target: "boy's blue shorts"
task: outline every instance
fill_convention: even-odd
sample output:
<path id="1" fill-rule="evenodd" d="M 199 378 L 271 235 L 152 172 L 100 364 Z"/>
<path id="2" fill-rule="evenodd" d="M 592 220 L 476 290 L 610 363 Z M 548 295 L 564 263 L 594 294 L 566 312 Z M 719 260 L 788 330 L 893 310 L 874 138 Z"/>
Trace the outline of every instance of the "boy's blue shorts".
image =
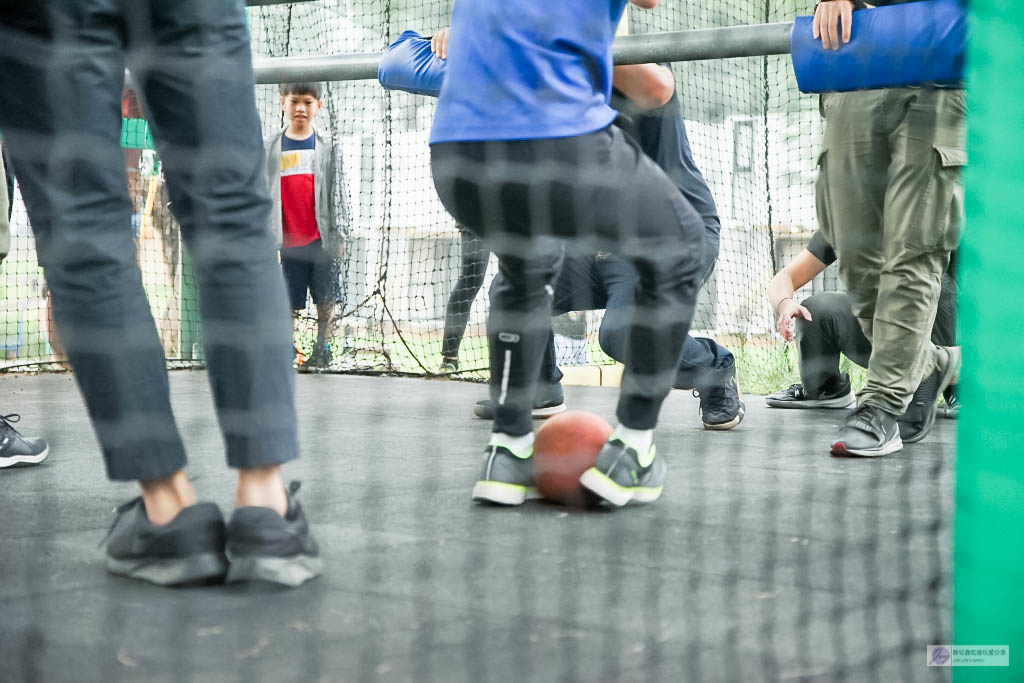
<path id="1" fill-rule="evenodd" d="M 320 238 L 305 246 L 281 249 L 281 262 L 290 304 L 292 310 L 303 310 L 306 306 L 307 290 L 316 305 L 334 303 L 339 298 L 338 273 L 334 261 L 323 247 L 322 242 Z"/>

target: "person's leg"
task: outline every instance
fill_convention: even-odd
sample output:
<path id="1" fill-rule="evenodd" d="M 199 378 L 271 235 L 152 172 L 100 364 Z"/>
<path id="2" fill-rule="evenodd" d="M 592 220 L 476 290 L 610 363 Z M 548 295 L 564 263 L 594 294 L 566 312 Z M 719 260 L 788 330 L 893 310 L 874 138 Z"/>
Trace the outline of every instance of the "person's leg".
<path id="1" fill-rule="evenodd" d="M 8 254 L 11 246 L 10 233 L 11 203 L 13 203 L 7 191 L 7 175 L 4 161 L 6 157 L 6 151 L 3 147 L 1 139 L 0 142 L 0 264 Z"/>
<path id="2" fill-rule="evenodd" d="M 442 348 L 442 363 L 452 364 L 454 370 L 458 368 L 458 352 L 469 318 L 472 305 L 484 281 L 490 253 L 481 239 L 468 230 L 460 228 L 460 266 L 459 275 L 446 306 L 444 332 Z"/>
<path id="3" fill-rule="evenodd" d="M 884 258 L 874 322 L 873 350 L 862 401 L 902 416 L 923 378 L 947 358 L 929 341 L 938 305 L 942 275 L 958 240 L 963 197 L 960 170 L 966 160 L 964 119 L 966 110 L 963 91 L 906 89 L 892 92 L 899 111 L 905 113 L 891 134 L 892 156 L 888 170 L 889 184 L 885 197 Z"/>
<path id="4" fill-rule="evenodd" d="M 826 122 L 823 151 L 820 158 L 816 202 L 820 228 L 837 253 L 839 274 L 851 299 L 853 312 L 868 341 L 872 342 L 881 275 L 885 261 L 883 220 L 885 197 L 889 181 L 890 147 L 886 125 L 898 107 L 891 100 L 891 90 L 825 94 L 822 101 Z M 897 451 L 903 448 L 895 418 L 901 413 L 868 402 L 862 398 L 858 407 L 847 418 L 830 450 L 835 455 L 879 456 Z"/>
<path id="5" fill-rule="evenodd" d="M 149 513 L 156 523 L 171 518 L 194 497 L 187 487 L 168 482 L 185 466 L 185 452 L 171 412 L 163 351 L 141 282 L 131 231 L 131 208 L 120 141 L 119 103 L 124 74 L 120 26 L 113 13 L 86 16 L 91 10 L 77 6 L 36 10 L 46 25 L 42 35 L 30 35 L 17 28 L 17 12 L 0 17 L 5 32 L 0 41 L 0 123 L 8 151 L 15 162 L 53 302 L 53 315 L 99 440 L 110 479 L 151 482 L 142 492 Z M 59 13 L 60 22 L 52 22 L 49 12 Z"/>
<path id="6" fill-rule="evenodd" d="M 249 37 L 243 5 L 229 0 L 156 0 L 124 5 L 129 27 L 129 67 L 140 89 L 166 173 L 173 208 L 193 257 L 199 289 L 208 372 L 229 466 L 238 470 L 237 506 L 227 530 L 227 551 L 232 561 L 227 580 L 263 579 L 294 586 L 319 573 L 321 560 L 301 509 L 285 488 L 279 465 L 298 457 L 298 448 L 291 349 L 292 324 L 269 221 L 270 202 L 264 180 L 261 129 L 253 92 Z"/>
<path id="7" fill-rule="evenodd" d="M 308 291 L 317 309 L 317 336 L 312 357 L 307 365 L 322 369 L 328 368 L 332 360 L 330 346 L 327 338 L 334 316 L 337 300 L 337 287 L 335 262 L 323 248 L 321 243 L 318 239 L 309 248 L 312 265 L 308 285 Z"/>
<path id="8" fill-rule="evenodd" d="M 849 295 L 839 292 L 826 292 L 813 295 L 801 303 L 812 315 L 811 322 L 800 318 L 796 320 L 796 334 L 800 357 L 800 375 L 805 395 L 811 401 L 823 400 L 847 395 L 850 390 L 849 378 L 844 376 L 839 369 L 840 353 L 844 353 L 852 362 L 867 368 L 871 347 L 852 311 L 852 305 Z"/>

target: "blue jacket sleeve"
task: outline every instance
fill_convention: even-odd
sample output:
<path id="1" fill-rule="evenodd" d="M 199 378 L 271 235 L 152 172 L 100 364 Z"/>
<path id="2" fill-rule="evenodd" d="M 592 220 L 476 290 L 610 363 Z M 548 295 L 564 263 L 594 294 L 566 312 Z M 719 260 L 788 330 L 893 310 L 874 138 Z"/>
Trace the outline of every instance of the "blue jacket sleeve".
<path id="1" fill-rule="evenodd" d="M 434 55 L 430 47 L 430 40 L 413 31 L 405 31 L 384 52 L 378 70 L 378 80 L 383 87 L 418 94 L 437 96 L 441 89 L 446 71 L 446 62 Z"/>
<path id="2" fill-rule="evenodd" d="M 967 41 L 966 9 L 959 0 L 934 0 L 927 2 L 915 2 L 858 11 L 853 14 L 852 40 L 837 51 L 823 49 L 820 41 L 812 37 L 812 17 L 797 17 L 791 36 L 791 54 L 799 88 L 804 93 L 835 92 L 908 86 L 929 86 L 958 87 L 962 85 Z"/>

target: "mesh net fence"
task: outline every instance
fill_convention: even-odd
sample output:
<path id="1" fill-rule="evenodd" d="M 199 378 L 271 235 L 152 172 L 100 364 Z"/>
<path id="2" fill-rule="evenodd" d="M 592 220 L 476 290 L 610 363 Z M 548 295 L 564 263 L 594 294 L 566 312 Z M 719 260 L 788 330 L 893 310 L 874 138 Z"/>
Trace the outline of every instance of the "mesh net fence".
<path id="1" fill-rule="evenodd" d="M 214 627 L 203 620 L 222 595 L 197 591 L 163 598 L 189 662 L 168 664 L 168 676 L 252 680 L 263 668 L 299 680 L 648 680 L 945 680 L 924 666 L 924 644 L 949 642 L 951 477 L 949 427 L 925 449 L 876 463 L 818 458 L 837 421 L 813 415 L 778 419 L 760 405 L 728 442 L 698 428 L 659 428 L 659 447 L 673 454 L 671 492 L 656 506 L 616 515 L 528 505 L 519 512 L 469 507 L 466 486 L 478 472 L 469 442 L 486 432 L 451 416 L 468 410 L 466 385 L 348 377 L 345 386 L 300 384 L 301 428 L 308 445 L 309 509 L 331 567 L 317 592 L 269 599 L 287 618 L 290 638 L 279 639 L 252 605 Z M 342 172 L 332 179 L 332 194 L 348 204 L 349 225 L 339 270 L 335 320 L 329 334 L 331 372 L 435 374 L 458 339 L 458 363 L 442 372 L 478 381 L 487 378 L 487 290 L 497 271 L 495 258 L 457 228 L 434 192 L 427 141 L 436 101 L 361 81 L 326 83 L 318 124 L 329 132 Z M 816 98 L 799 94 L 786 56 L 674 64 L 676 88 L 694 154 L 718 205 L 723 235 L 717 267 L 700 294 L 693 332 L 713 337 L 734 352 L 745 391 L 770 392 L 796 379 L 796 359 L 777 335 L 764 291 L 773 274 L 801 250 L 817 228 L 813 187 L 823 126 Z M 201 364 L 204 359 L 197 290 L 141 107 L 125 92 L 122 143 L 132 200 L 138 261 L 168 363 Z M 255 58 L 380 51 L 407 28 L 429 34 L 447 25 L 451 2 L 358 0 L 252 7 L 248 16 Z M 4 345 L 3 369 L 57 368 L 63 360 L 24 205 L 14 192 L 11 251 L 0 271 L 0 337 Z M 630 32 L 641 33 L 780 21 L 811 12 L 813 0 L 668 2 L 653 12 L 630 12 Z M 11 598 L 12 614 L 60 613 L 67 605 L 50 603 L 49 576 L 30 572 L 31 562 L 47 561 L 64 522 L 56 519 L 55 486 L 38 497 L 37 535 L 22 555 L 30 599 Z M 560 364 L 607 367 L 613 362 L 599 347 L 600 310 L 569 313 L 554 322 Z M 186 436 L 210 451 L 216 441 L 202 379 L 178 372 L 185 424 L 207 426 Z M 278 88 L 256 86 L 265 136 L 284 126 Z M 73 413 L 67 387 L 46 378 L 24 399 Z M 124 615 L 146 602 L 127 592 L 102 601 L 103 624 L 135 624 Z M 123 626 L 107 667 L 134 667 L 125 650 L 157 630 Z M 318 319 L 311 302 L 297 319 L 299 354 L 312 354 Z M 594 390 L 586 407 L 611 413 L 614 397 Z M 65 443 L 82 438 L 87 422 L 82 414 L 64 432 Z M 838 289 L 829 269 L 804 292 Z M 695 401 L 675 391 L 669 406 L 695 414 Z M 226 630 L 238 646 L 233 660 L 215 637 Z M 359 457 L 335 458 L 341 441 Z"/>
<path id="2" fill-rule="evenodd" d="M 457 356 L 458 364 L 439 371 L 466 378 L 485 379 L 488 365 L 485 324 L 488 308 L 487 292 L 497 265 L 480 244 L 466 243 L 438 200 L 431 179 L 427 141 L 435 105 L 434 98 L 383 89 L 373 81 L 326 82 L 317 126 L 331 134 L 340 163 L 333 190 L 347 202 L 351 217 L 344 256 L 339 265 L 338 304 L 328 337 L 333 356 L 328 370 L 425 374 L 438 372 L 445 356 Z M 680 63 L 674 66 L 677 92 L 695 158 L 717 203 L 723 227 L 718 266 L 703 288 L 694 321 L 694 334 L 712 337 L 735 354 L 743 389 L 767 394 L 796 379 L 796 359 L 774 331 L 773 317 L 763 291 L 774 272 L 803 248 L 816 228 L 813 187 L 822 126 L 816 98 L 799 95 L 787 56 Z M 139 260 L 169 361 L 202 361 L 202 336 L 187 254 L 178 239 L 160 168 L 141 108 L 133 105 L 130 92 L 125 96 L 123 144 L 135 214 Z M 450 2 L 346 3 L 308 2 L 250 8 L 250 24 L 255 58 L 379 51 L 408 27 L 429 35 L 449 22 Z M 29 221 L 18 196 L 13 197 L 13 247 L 0 275 L 5 305 L 0 324 L 4 347 L 3 367 L 50 366 L 61 360 L 59 341 L 53 333 L 44 276 L 36 263 Z M 811 10 L 812 2 L 730 2 L 707 5 L 675 2 L 652 12 L 631 12 L 630 32 L 655 32 L 786 20 Z M 554 322 L 560 366 L 613 364 L 597 340 L 602 310 L 566 313 Z M 277 86 L 256 86 L 265 135 L 271 135 L 284 125 Z M 313 351 L 317 312 L 311 301 L 297 322 L 297 347 L 304 357 Z M 838 288 L 833 268 L 808 285 L 801 294 Z"/>

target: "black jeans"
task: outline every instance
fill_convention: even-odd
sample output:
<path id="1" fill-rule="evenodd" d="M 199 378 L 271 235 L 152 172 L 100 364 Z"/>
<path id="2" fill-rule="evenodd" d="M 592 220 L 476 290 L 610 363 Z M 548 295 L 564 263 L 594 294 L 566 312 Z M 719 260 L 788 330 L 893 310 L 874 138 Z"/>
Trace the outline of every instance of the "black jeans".
<path id="1" fill-rule="evenodd" d="M 637 283 L 629 314 L 625 364 L 617 415 L 623 426 L 641 429 L 654 428 L 663 401 L 674 381 L 680 350 L 689 328 L 700 281 L 703 220 L 659 167 L 617 129 L 613 127 L 573 138 L 512 141 L 439 143 L 431 146 L 434 182 L 442 203 L 455 219 L 481 236 L 498 258 L 502 282 L 492 290 L 492 305 L 488 326 L 491 367 L 491 398 L 495 406 L 494 430 L 518 436 L 532 430 L 530 412 L 541 362 L 549 337 L 553 289 L 562 261 L 562 238 L 574 238 L 583 251 L 609 251 L 619 254 L 637 270 Z"/>
<path id="2" fill-rule="evenodd" d="M 800 369 L 801 381 L 809 398 L 814 399 L 834 395 L 845 388 L 839 368 L 840 352 L 861 367 L 867 367 L 873 347 L 865 336 L 852 310 L 852 299 L 844 292 L 817 293 L 800 303 L 810 311 L 813 320 L 809 322 L 800 318 L 796 318 L 796 335 L 800 353 Z M 947 271 L 943 276 L 936 317 L 932 330 L 931 339 L 934 344 L 942 346 L 956 346 L 956 324 L 957 286 Z"/>
<path id="3" fill-rule="evenodd" d="M 458 279 L 451 293 L 446 307 L 442 357 L 446 359 L 457 359 L 459 349 L 470 315 L 472 305 L 484 281 L 490 253 L 483 241 L 472 233 L 460 227 L 460 267 Z"/>
<path id="4" fill-rule="evenodd" d="M 628 356 L 626 350 L 632 304 L 638 279 L 633 265 L 610 253 L 588 254 L 568 243 L 565 247 L 562 269 L 556 281 L 551 314 L 558 315 L 571 311 L 605 310 L 599 331 L 599 346 L 612 358 L 621 362 Z M 673 387 L 679 389 L 704 388 L 723 384 L 732 376 L 735 363 L 733 354 L 713 340 L 687 334 L 679 358 L 678 368 Z M 556 365 L 553 334 L 542 361 L 539 379 L 542 383 L 556 384 L 563 376 Z M 708 277 L 714 265 L 713 255 L 708 266 L 705 257 L 705 273 Z M 494 281 L 500 281 L 500 274 Z"/>
<path id="5" fill-rule="evenodd" d="M 254 99 L 249 38 L 242 2 L 235 0 L 79 0 L 75 2 L 22 3 L 21 9 L 0 14 L 0 123 L 19 178 L 36 239 L 38 255 L 52 293 L 56 323 L 95 428 L 112 480 L 162 479 L 185 466 L 184 449 L 171 412 L 164 355 L 137 267 L 123 153 L 120 148 L 120 97 L 127 65 L 141 94 L 167 178 L 173 210 L 196 265 L 210 382 L 230 466 L 247 468 L 277 464 L 297 457 L 290 318 L 274 243 L 268 228 L 270 204 L 263 180 L 261 128 Z"/>

